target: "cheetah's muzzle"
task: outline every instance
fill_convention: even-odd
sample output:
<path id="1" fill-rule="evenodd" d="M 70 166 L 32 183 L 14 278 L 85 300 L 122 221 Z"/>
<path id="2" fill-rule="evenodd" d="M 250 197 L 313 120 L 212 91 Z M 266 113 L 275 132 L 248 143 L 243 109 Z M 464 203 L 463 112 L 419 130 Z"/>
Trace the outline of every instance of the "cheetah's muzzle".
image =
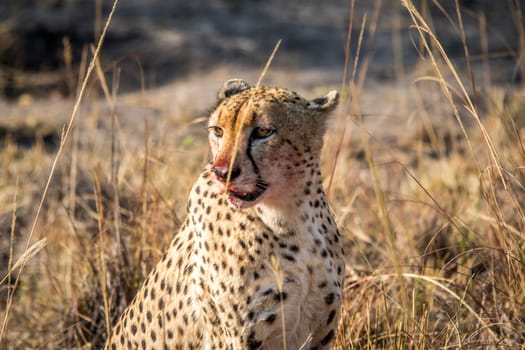
<path id="1" fill-rule="evenodd" d="M 254 202 L 259 199 L 269 186 L 270 185 L 261 179 L 257 179 L 254 190 L 250 192 L 237 192 L 230 187 L 229 186 L 228 192 L 229 198 L 231 202 L 236 199 L 245 202 Z"/>

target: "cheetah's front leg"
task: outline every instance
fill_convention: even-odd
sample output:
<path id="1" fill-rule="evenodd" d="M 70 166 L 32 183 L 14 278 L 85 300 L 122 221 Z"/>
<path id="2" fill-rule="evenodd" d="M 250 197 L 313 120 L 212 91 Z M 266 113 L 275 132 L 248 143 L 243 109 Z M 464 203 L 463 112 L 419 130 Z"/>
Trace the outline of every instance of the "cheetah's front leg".
<path id="1" fill-rule="evenodd" d="M 305 296 L 300 292 L 304 290 L 294 278 L 287 278 L 281 288 L 275 283 L 259 290 L 248 298 L 247 303 L 247 315 L 246 319 L 248 320 L 243 337 L 243 341 L 246 345 L 248 349 L 274 349 L 283 348 L 283 338 L 285 338 L 287 344 L 285 348 L 291 349 L 300 348 L 304 345 L 308 345 L 310 332 L 306 329 L 302 329 L 300 322 L 302 302 Z"/>

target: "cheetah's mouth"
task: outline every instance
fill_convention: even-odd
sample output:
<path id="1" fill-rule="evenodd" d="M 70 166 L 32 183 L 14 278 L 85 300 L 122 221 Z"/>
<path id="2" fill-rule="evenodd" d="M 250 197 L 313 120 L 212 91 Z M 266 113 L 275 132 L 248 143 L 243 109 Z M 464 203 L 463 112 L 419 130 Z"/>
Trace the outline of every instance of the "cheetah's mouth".
<path id="1" fill-rule="evenodd" d="M 228 188 L 228 194 L 230 198 L 240 200 L 244 202 L 253 202 L 257 200 L 266 190 L 269 184 L 260 179 L 257 179 L 254 190 L 250 192 L 245 192 L 237 191 L 235 186 L 232 183 Z"/>

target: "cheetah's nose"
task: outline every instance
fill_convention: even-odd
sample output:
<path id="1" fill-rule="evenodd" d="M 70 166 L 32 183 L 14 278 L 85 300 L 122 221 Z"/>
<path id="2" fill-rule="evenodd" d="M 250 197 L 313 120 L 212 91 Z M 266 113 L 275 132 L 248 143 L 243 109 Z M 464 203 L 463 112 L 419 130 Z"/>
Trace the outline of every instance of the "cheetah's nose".
<path id="1" fill-rule="evenodd" d="M 220 180 L 225 181 L 227 180 L 229 169 L 229 167 L 225 167 L 215 166 L 210 169 L 215 173 Z M 236 178 L 240 175 L 241 171 L 239 167 L 234 167 L 231 172 L 230 179 L 230 180 L 234 180 Z"/>

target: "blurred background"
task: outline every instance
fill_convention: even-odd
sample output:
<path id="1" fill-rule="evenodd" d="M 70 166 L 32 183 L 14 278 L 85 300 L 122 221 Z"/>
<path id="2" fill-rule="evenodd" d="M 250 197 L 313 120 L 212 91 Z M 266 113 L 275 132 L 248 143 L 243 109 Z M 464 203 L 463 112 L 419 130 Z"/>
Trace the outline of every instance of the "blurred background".
<path id="1" fill-rule="evenodd" d="M 260 71 L 277 41 L 282 39 L 282 45 L 272 66 L 296 75 L 316 75 L 311 78 L 297 78 L 301 84 L 340 82 L 345 59 L 345 47 L 350 10 L 350 0 L 315 1 L 249 0 L 188 1 L 128 0 L 120 2 L 107 36 L 101 56 L 104 69 L 111 70 L 114 65 L 121 69 L 120 88 L 124 91 L 155 87 L 193 76 L 201 76 L 223 67 L 234 74 L 253 69 Z M 78 69 L 84 49 L 88 51 L 99 35 L 112 2 L 100 0 L 3 0 L 0 4 L 0 89 L 2 98 L 13 100 L 26 93 L 36 97 L 67 96 L 74 94 Z M 520 16 L 519 11 L 522 1 L 460 0 L 466 37 L 475 69 L 488 61 L 495 72 L 490 77 L 499 83 L 515 83 L 521 80 L 516 58 L 519 47 Z M 368 14 L 367 23 L 374 21 L 373 15 L 379 16 L 373 38 L 369 38 L 370 27 L 365 35 L 361 56 L 370 58 L 368 80 L 392 81 L 400 67 L 410 72 L 418 61 L 417 37 L 408 13 L 395 0 L 373 1 L 356 0 L 352 33 L 352 50 L 355 54 L 364 13 Z M 457 24 L 454 0 L 431 1 L 419 0 L 415 3 L 432 16 L 432 25 L 447 53 L 459 65 L 464 63 L 465 57 L 459 29 Z"/>
<path id="2" fill-rule="evenodd" d="M 228 79 L 240 77 L 255 85 L 277 41 L 283 40 L 261 84 L 284 86 L 312 99 L 339 88 L 342 103 L 329 122 L 322 158 L 326 192 L 344 239 L 347 262 L 358 272 L 357 280 L 348 272 L 342 322 L 335 349 L 518 348 L 525 343 L 525 267 L 524 260 L 525 204 L 525 92 L 522 81 L 525 64 L 525 0 L 417 0 L 412 2 L 422 17 L 416 21 L 435 35 L 419 33 L 403 1 L 385 0 L 121 0 L 111 21 L 96 70 L 91 75 L 74 120 L 70 117 L 94 49 L 112 5 L 111 0 L 0 0 L 0 349 L 98 349 L 103 346 L 108 329 L 135 294 L 137 288 L 165 250 L 185 216 L 187 193 L 209 156 L 205 122 L 220 86 Z M 65 143 L 63 139 L 70 120 L 72 128 Z M 422 37 L 430 42 L 427 50 Z"/>

